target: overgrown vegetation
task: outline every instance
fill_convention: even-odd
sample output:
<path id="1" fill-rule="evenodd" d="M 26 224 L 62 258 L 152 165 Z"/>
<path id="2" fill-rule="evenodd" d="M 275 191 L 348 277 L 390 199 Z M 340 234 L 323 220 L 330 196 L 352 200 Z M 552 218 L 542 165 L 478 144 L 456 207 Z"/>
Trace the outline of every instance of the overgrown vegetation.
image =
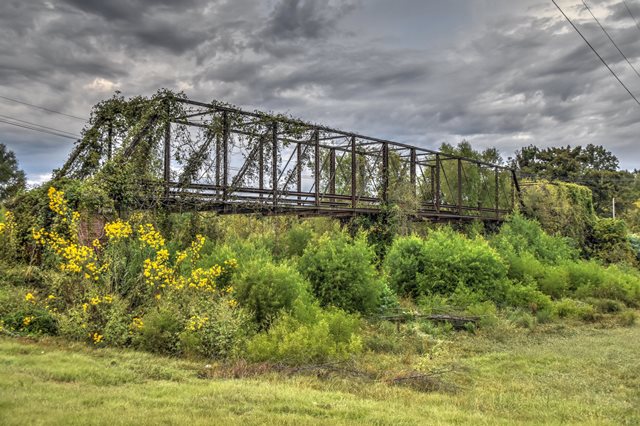
<path id="1" fill-rule="evenodd" d="M 29 191 L 17 191 L 0 213 L 0 334 L 23 337 L 57 336 L 95 348 L 127 348 L 202 361 L 230 369 L 231 376 L 265 368 L 269 372 L 313 366 L 343 365 L 353 375 L 375 381 L 401 382 L 421 391 L 450 389 L 433 378 L 438 366 L 432 360 L 442 358 L 455 338 L 495 344 L 514 336 L 593 324 L 608 328 L 633 326 L 640 303 L 640 239 L 632 208 L 625 208 L 623 220 L 598 217 L 603 206 L 594 208 L 591 189 L 577 184 L 537 180 L 529 182 L 522 195 L 523 207 L 497 226 L 478 222 L 459 224 L 410 223 L 408 219 L 416 201 L 407 202 L 407 187 L 397 175 L 392 179 L 393 195 L 377 216 L 361 216 L 342 222 L 326 218 L 304 219 L 287 217 L 225 216 L 193 211 L 172 214 L 154 204 L 137 205 L 140 177 L 156 175 L 158 164 L 150 157 L 163 130 L 156 126 L 132 155 L 131 167 L 118 168 L 115 162 L 100 163 L 101 137 L 88 131 L 80 144 L 84 156 L 67 178 L 59 178 Z M 120 111 L 113 131 L 123 137 L 125 129 L 158 119 L 154 112 L 179 107 L 162 93 L 149 100 L 113 98 L 94 111 L 92 122 L 104 121 L 111 110 Z M 470 183 L 468 197 L 475 206 L 489 205 L 496 193 L 481 188 L 490 177 L 497 190 L 503 177 L 463 169 Z M 497 151 L 474 152 L 467 142 L 442 148 L 446 153 L 500 163 Z M 209 123 L 213 137 L 220 123 Z"/>

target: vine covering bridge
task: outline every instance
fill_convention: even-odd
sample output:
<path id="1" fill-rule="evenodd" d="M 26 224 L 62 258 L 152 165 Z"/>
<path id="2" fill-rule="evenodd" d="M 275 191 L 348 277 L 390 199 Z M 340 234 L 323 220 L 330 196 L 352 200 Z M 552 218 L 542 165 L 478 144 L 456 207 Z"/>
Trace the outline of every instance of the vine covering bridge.
<path id="1" fill-rule="evenodd" d="M 57 176 L 85 177 L 101 173 L 101 178 L 117 180 L 124 170 L 129 170 L 128 185 L 136 185 L 136 197 L 173 209 L 213 210 L 223 213 L 248 213 L 346 216 L 377 213 L 387 204 L 398 204 L 414 218 L 502 220 L 513 209 L 518 199 L 519 187 L 515 171 L 504 166 L 456 156 L 402 143 L 355 134 L 278 115 L 246 111 L 218 103 L 203 103 L 176 96 L 163 94 L 144 102 L 107 101 L 95 109 L 90 124 L 65 165 L 57 172 Z"/>

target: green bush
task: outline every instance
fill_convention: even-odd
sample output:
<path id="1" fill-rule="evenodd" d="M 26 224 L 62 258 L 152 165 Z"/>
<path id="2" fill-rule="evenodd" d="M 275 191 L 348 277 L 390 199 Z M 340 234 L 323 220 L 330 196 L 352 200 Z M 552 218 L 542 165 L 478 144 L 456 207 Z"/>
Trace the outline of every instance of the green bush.
<path id="1" fill-rule="evenodd" d="M 557 315 L 561 318 L 575 318 L 590 321 L 595 318 L 595 309 L 591 304 L 576 300 L 574 299 L 564 298 L 554 303 L 554 305 Z"/>
<path id="2" fill-rule="evenodd" d="M 591 256 L 600 260 L 606 264 L 621 263 L 625 262 L 630 264 L 635 262 L 636 257 L 628 237 L 628 230 L 624 220 L 608 218 L 598 218 L 595 223 L 592 233 L 588 241 L 588 252 Z"/>
<path id="3" fill-rule="evenodd" d="M 571 183 L 538 181 L 535 185 L 529 185 L 524 188 L 521 194 L 524 214 L 539 221 L 545 231 L 550 235 L 561 235 L 572 239 L 577 242 L 579 247 L 584 246 L 590 233 L 596 218 L 593 202 L 592 192 L 588 187 Z"/>
<path id="4" fill-rule="evenodd" d="M 576 259 L 578 254 L 568 238 L 550 236 L 545 232 L 537 221 L 524 218 L 521 215 L 517 214 L 510 217 L 508 221 L 503 224 L 499 232 L 491 241 L 492 246 L 496 247 L 501 254 L 514 257 L 530 254 L 542 263 L 549 264 L 556 264 L 562 261 L 567 260 Z"/>
<path id="5" fill-rule="evenodd" d="M 358 318 L 334 307 L 324 311 L 317 307 L 308 307 L 300 306 L 294 314 L 284 313 L 274 322 L 269 330 L 256 335 L 248 342 L 246 355 L 249 360 L 255 362 L 267 361 L 289 364 L 321 363 L 331 361 L 339 361 L 348 359 L 362 351 L 363 344 L 359 334 L 360 322 Z"/>
<path id="6" fill-rule="evenodd" d="M 287 231 L 284 236 L 283 241 L 284 244 L 282 257 L 286 258 L 299 257 L 303 254 L 305 249 L 314 236 L 313 228 L 307 223 L 301 223 L 297 224 L 293 224 Z"/>
<path id="7" fill-rule="evenodd" d="M 505 302 L 506 305 L 517 308 L 525 309 L 534 314 L 541 311 L 553 312 L 553 303 L 550 298 L 550 297 L 540 291 L 532 285 L 520 284 L 515 284 L 507 287 Z"/>
<path id="8" fill-rule="evenodd" d="M 2 320 L 6 329 L 24 333 L 42 335 L 54 335 L 58 334 L 58 324 L 52 313 L 43 308 L 35 306 L 24 306 L 3 316 Z"/>
<path id="9" fill-rule="evenodd" d="M 298 263 L 300 271 L 308 279 L 311 284 L 313 292 L 323 306 L 335 306 L 350 312 L 370 313 L 379 307 L 381 295 L 384 291 L 384 283 L 380 278 L 374 264 L 375 254 L 362 235 L 352 240 L 345 232 L 326 233 L 308 245 Z"/>
<path id="10" fill-rule="evenodd" d="M 238 303 L 252 313 L 255 322 L 261 326 L 267 326 L 278 315 L 281 310 L 290 310 L 294 303 L 298 298 L 309 299 L 309 285 L 296 269 L 287 264 L 276 265 L 269 261 L 254 261 L 247 265 L 235 280 L 235 292 Z"/>
<path id="11" fill-rule="evenodd" d="M 565 269 L 568 275 L 568 289 L 574 292 L 579 288 L 583 287 L 598 288 L 606 281 L 606 274 L 605 270 L 601 265 L 594 261 L 580 261 L 578 262 L 566 262 L 562 265 Z"/>
<path id="12" fill-rule="evenodd" d="M 621 312 L 618 317 L 618 321 L 620 325 L 628 327 L 633 325 L 636 323 L 638 315 L 635 311 L 628 310 Z"/>
<path id="13" fill-rule="evenodd" d="M 549 266 L 544 269 L 543 275 L 538 278 L 537 283 L 539 289 L 544 293 L 555 299 L 563 298 L 568 293 L 569 279 L 569 274 L 565 267 L 559 266 Z"/>
<path id="14" fill-rule="evenodd" d="M 201 316 L 208 319 L 202 322 L 191 319 L 187 321 L 187 327 L 179 335 L 182 352 L 187 355 L 195 355 L 208 358 L 227 359 L 239 354 L 253 330 L 253 326 L 250 315 L 243 309 L 231 305 L 228 300 L 221 299 L 214 303 L 210 303 L 206 313 Z"/>
<path id="15" fill-rule="evenodd" d="M 418 295 L 418 287 L 417 283 L 419 275 L 425 272 L 428 256 L 426 252 L 424 240 L 414 235 L 415 236 L 401 237 L 395 239 L 388 252 L 384 262 L 385 270 L 388 275 L 391 288 L 395 290 L 399 295 L 417 297 Z"/>
<path id="16" fill-rule="evenodd" d="M 140 348 L 147 351 L 170 355 L 178 354 L 179 350 L 179 334 L 184 328 L 185 319 L 173 309 L 169 307 L 160 307 L 149 312 L 142 317 L 143 326 L 139 332 L 135 337 L 134 344 Z"/>
<path id="17" fill-rule="evenodd" d="M 531 330 L 535 329 L 538 323 L 536 317 L 529 312 L 519 309 L 509 312 L 508 320 L 515 325 L 519 327 L 526 328 Z"/>
<path id="18" fill-rule="evenodd" d="M 425 295 L 432 294 L 452 295 L 458 287 L 462 286 L 484 297 L 499 302 L 504 298 L 504 288 L 507 278 L 507 268 L 498 254 L 485 240 L 478 238 L 472 240 L 447 228 L 430 232 L 425 242 L 424 251 L 425 266 L 424 271 L 418 274 L 418 286 L 420 293 Z"/>

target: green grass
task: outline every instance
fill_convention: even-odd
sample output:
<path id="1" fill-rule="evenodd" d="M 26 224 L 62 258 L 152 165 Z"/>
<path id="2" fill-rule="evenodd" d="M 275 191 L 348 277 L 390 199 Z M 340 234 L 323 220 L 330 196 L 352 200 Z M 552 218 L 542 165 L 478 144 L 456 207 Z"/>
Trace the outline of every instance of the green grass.
<path id="1" fill-rule="evenodd" d="M 532 333 L 524 331 L 475 336 L 461 333 L 428 358 L 419 361 L 432 367 L 457 365 L 460 373 L 444 377 L 454 390 L 434 392 L 420 392 L 409 388 L 337 377 L 322 379 L 309 375 L 286 376 L 270 374 L 251 379 L 198 379 L 203 363 L 166 358 L 128 350 L 96 349 L 52 339 L 34 341 L 0 338 L 0 424 L 253 424 L 487 424 L 640 424 L 640 325 L 627 328 L 561 327 Z M 368 355 L 366 362 L 394 362 L 379 355 Z"/>

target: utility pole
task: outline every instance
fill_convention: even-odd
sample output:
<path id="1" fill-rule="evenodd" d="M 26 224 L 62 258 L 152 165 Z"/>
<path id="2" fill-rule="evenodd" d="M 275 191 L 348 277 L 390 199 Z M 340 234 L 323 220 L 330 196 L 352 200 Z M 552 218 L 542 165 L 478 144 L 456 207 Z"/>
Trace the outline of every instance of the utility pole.
<path id="1" fill-rule="evenodd" d="M 615 197 L 613 197 L 612 200 L 612 216 L 614 220 L 616 217 L 616 212 Z"/>

